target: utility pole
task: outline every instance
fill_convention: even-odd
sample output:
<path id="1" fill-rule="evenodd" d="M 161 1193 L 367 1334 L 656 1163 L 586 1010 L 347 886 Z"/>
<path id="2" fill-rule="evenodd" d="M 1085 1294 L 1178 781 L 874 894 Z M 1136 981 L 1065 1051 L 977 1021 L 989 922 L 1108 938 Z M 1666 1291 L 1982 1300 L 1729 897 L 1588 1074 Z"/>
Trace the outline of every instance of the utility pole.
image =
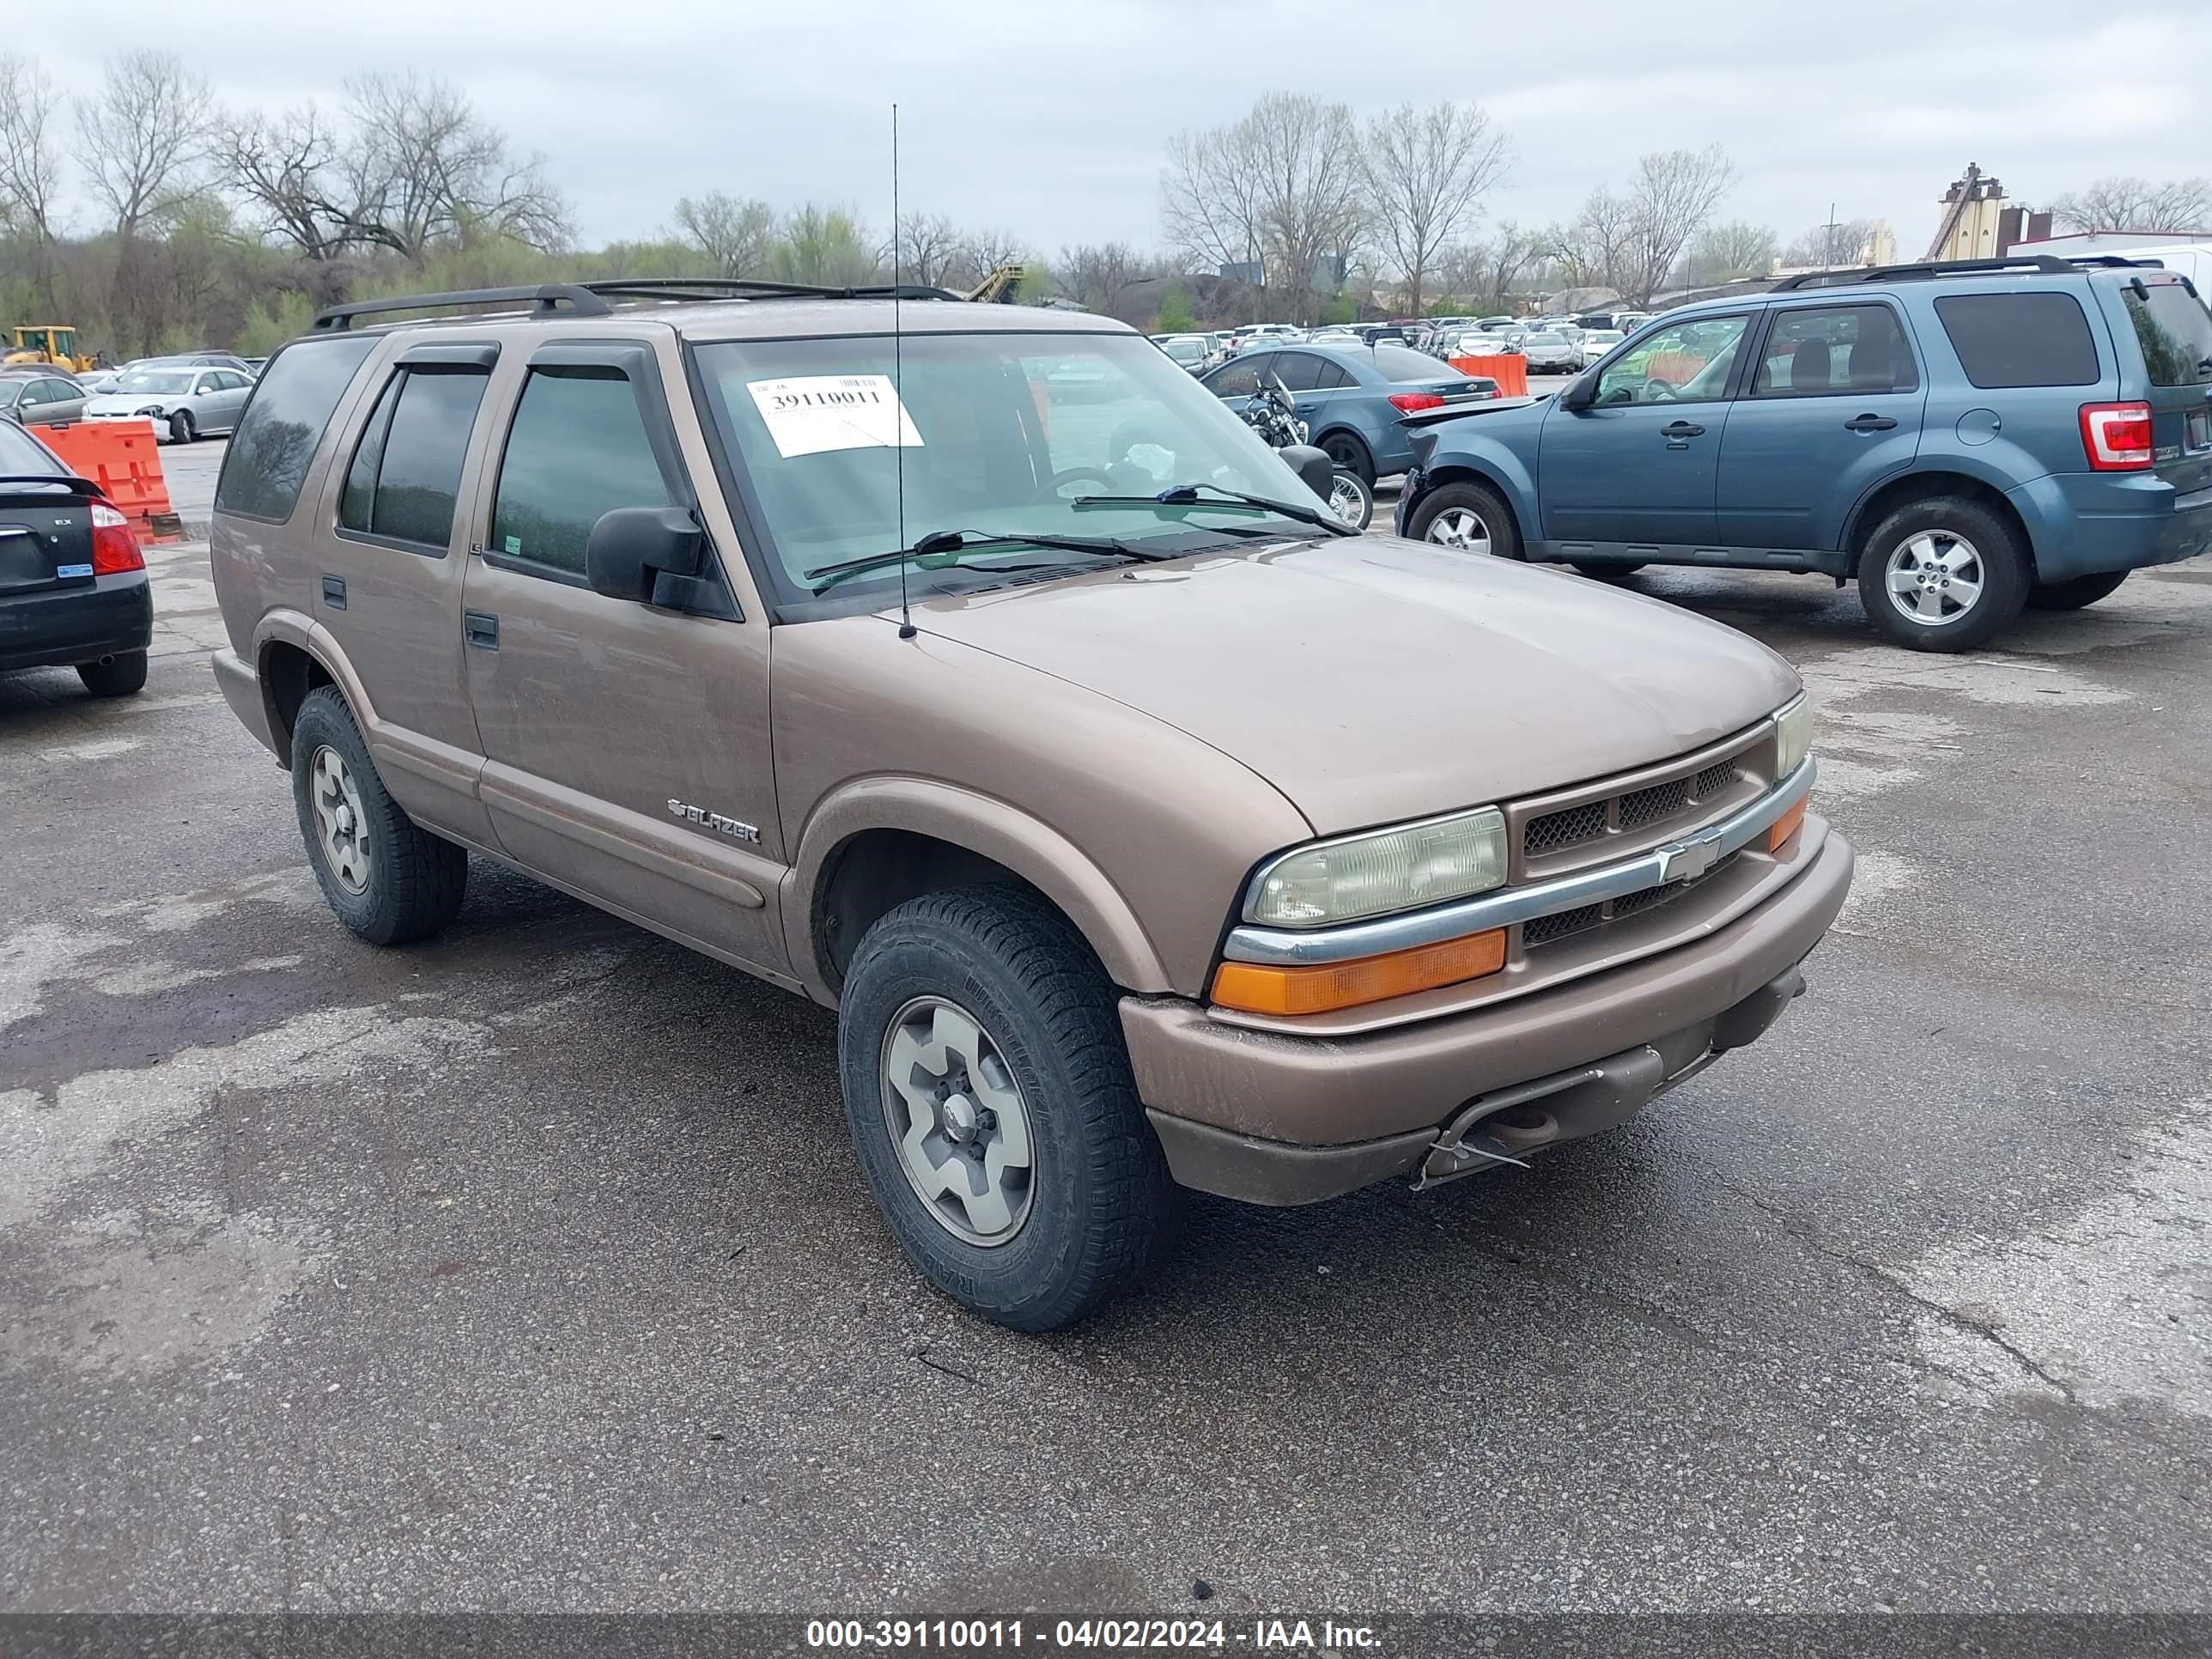
<path id="1" fill-rule="evenodd" d="M 1838 263 L 1836 245 L 1836 232 L 1838 228 L 1835 204 L 1832 199 L 1828 219 L 1824 229 L 1824 254 L 1822 264 L 1828 268 L 1835 268 Z"/>

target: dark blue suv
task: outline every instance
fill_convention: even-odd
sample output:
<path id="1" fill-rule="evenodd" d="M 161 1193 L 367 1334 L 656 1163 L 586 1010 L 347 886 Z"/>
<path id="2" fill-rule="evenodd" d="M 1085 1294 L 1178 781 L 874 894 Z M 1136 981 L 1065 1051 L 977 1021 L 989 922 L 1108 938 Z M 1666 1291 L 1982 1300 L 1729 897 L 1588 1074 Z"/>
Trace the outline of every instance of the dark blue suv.
<path id="1" fill-rule="evenodd" d="M 1828 272 L 1789 279 L 1767 294 L 1689 306 L 1652 320 L 1553 398 L 1409 415 L 1417 460 L 1397 509 L 1401 533 L 1472 550 L 1571 563 L 1585 574 L 1614 580 L 1650 562 L 1793 570 L 1856 579 L 1868 616 L 1884 634 L 1914 648 L 1950 652 L 1977 646 L 2027 607 L 2078 609 L 2114 591 L 2131 569 L 2182 559 L 2212 547 L 2212 317 L 2189 280 L 2147 263 L 2041 257 Z"/>

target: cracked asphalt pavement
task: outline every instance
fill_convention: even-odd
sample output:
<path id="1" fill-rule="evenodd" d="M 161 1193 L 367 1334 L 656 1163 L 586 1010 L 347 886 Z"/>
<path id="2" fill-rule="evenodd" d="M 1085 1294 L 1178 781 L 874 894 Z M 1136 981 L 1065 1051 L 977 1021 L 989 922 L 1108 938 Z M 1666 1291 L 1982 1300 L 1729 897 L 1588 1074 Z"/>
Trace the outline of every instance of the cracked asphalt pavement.
<path id="1" fill-rule="evenodd" d="M 2212 567 L 2141 573 L 2093 611 L 2032 619 L 1973 658 L 1916 657 L 1877 645 L 1849 594 L 1808 578 L 1647 571 L 1637 585 L 1747 629 L 1799 663 L 1824 712 L 1822 803 L 1863 855 L 1855 896 L 1782 1024 L 1607 1139 L 1417 1197 L 1395 1187 L 1289 1213 L 1199 1201 L 1180 1254 L 1152 1286 L 1072 1334 L 1026 1339 L 969 1319 L 917 1283 L 871 1209 L 842 1129 L 830 1015 L 513 874 L 479 864 L 460 923 L 434 943 L 378 952 L 340 931 L 306 872 L 284 777 L 228 715 L 205 661 L 220 635 L 202 545 L 155 550 L 161 635 L 143 696 L 94 704 L 66 672 L 0 682 L 0 1607 L 62 1609 L 1188 1609 L 1202 1578 L 1210 1608 L 2201 1610 L 2212 1601 L 2211 1483 L 2212 913 L 2201 850 L 2212 835 Z M 179 507 L 202 519 L 219 447 L 169 453 Z"/>

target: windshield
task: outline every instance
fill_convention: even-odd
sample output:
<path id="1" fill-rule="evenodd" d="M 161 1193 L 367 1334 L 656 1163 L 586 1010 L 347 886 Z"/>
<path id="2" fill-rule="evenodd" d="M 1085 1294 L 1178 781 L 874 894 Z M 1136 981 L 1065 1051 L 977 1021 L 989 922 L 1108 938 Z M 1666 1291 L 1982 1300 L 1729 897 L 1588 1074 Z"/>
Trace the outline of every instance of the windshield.
<path id="1" fill-rule="evenodd" d="M 118 381 L 118 390 L 124 393 L 183 393 L 189 390 L 195 376 L 190 371 L 141 371 L 125 374 Z"/>
<path id="2" fill-rule="evenodd" d="M 893 342 L 888 335 L 720 343 L 700 346 L 697 357 L 728 445 L 772 544 L 769 570 L 787 605 L 811 598 L 811 571 L 858 556 L 895 550 L 938 530 L 1110 538 L 1168 553 L 1224 545 L 1254 526 L 1304 537 L 1312 527 L 1218 501 L 1172 509 L 1073 505 L 1084 495 L 1151 495 L 1176 484 L 1199 483 L 1310 506 L 1313 495 L 1282 460 L 1214 396 L 1140 336 L 1024 333 L 907 335 L 901 344 L 902 395 L 893 391 Z M 1012 548 L 940 569 L 906 568 L 912 595 L 968 590 L 993 580 L 993 562 L 1095 568 L 1101 561 L 1075 551 Z M 900 575 L 896 564 L 839 584 L 833 595 L 860 594 L 878 606 Z"/>

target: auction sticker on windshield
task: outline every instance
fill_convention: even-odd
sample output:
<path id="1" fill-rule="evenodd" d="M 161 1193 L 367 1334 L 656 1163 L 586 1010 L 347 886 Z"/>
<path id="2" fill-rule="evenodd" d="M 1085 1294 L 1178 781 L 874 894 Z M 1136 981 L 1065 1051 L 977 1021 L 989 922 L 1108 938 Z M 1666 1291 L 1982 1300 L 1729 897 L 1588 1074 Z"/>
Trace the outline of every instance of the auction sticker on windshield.
<path id="1" fill-rule="evenodd" d="M 748 382 L 748 388 L 781 455 L 787 458 L 857 447 L 922 447 L 922 441 L 890 379 L 880 374 L 786 378 Z"/>

